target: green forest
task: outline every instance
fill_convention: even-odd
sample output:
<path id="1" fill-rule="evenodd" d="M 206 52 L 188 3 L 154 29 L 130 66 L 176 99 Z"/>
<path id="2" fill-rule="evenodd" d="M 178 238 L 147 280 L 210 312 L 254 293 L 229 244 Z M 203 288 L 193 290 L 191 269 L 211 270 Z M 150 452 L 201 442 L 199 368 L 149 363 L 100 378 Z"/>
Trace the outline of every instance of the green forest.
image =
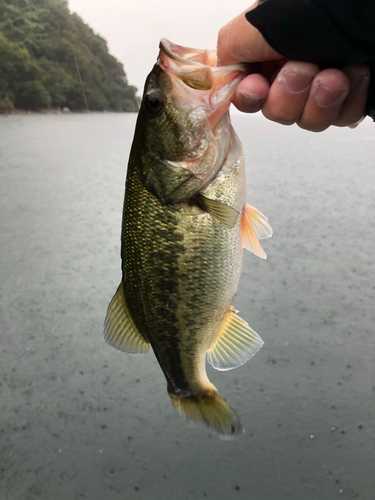
<path id="1" fill-rule="evenodd" d="M 70 12 L 65 0 L 0 0 L 0 112 L 10 111 L 15 108 L 30 110 L 39 110 L 47 108 L 68 108 L 72 110 L 89 110 L 138 111 L 138 102 L 135 87 L 128 84 L 123 65 L 109 53 L 106 41 L 98 35 L 76 14 Z"/>

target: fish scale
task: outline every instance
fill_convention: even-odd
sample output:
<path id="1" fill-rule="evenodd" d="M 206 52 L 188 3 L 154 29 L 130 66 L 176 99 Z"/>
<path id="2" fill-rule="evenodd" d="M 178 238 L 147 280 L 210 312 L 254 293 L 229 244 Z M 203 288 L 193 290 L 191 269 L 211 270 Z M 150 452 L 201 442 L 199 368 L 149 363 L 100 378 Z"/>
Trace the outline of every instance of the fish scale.
<path id="1" fill-rule="evenodd" d="M 231 230 L 226 229 L 221 223 L 204 213 L 190 215 L 182 205 L 162 205 L 140 182 L 141 161 L 136 153 L 136 160 L 130 159 L 127 181 L 123 222 L 123 234 L 124 290 L 134 319 L 140 332 L 151 344 L 159 359 L 164 358 L 165 371 L 173 375 L 174 384 L 179 388 L 186 388 L 188 378 L 191 392 L 196 392 L 201 388 L 198 381 L 194 384 L 190 381 L 199 377 L 193 373 L 197 360 L 185 355 L 196 351 L 196 357 L 202 356 L 214 340 L 237 287 L 241 265 L 242 251 L 239 244 L 240 234 L 239 223 Z M 179 371 L 164 353 L 170 351 L 170 343 L 178 345 L 179 350 L 172 361 L 179 359 Z M 196 344 L 201 345 L 201 350 L 196 350 Z M 127 269 L 132 269 L 132 273 L 127 273 Z"/>

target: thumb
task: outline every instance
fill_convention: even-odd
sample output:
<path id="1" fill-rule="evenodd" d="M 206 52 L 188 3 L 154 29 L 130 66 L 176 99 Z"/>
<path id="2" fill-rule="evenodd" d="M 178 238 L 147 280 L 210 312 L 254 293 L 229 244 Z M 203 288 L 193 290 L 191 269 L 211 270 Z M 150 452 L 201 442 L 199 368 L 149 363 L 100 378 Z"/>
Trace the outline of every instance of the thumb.
<path id="1" fill-rule="evenodd" d="M 238 63 L 257 62 L 261 62 L 282 59 L 283 57 L 273 49 L 265 40 L 259 31 L 246 20 L 245 13 L 256 7 L 258 3 L 257 1 L 253 5 L 231 21 L 220 30 L 218 37 L 217 49 L 218 65 L 226 65 Z"/>

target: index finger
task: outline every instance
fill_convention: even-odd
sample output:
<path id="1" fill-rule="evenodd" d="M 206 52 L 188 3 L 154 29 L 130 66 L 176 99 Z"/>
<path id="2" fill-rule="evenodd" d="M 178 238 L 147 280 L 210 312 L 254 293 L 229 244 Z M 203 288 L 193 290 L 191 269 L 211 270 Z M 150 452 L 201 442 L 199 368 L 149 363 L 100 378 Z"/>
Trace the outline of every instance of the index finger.
<path id="1" fill-rule="evenodd" d="M 253 6 L 247 9 L 231 21 L 220 30 L 218 37 L 217 49 L 218 65 L 227 65 L 242 62 L 260 62 L 280 59 L 283 57 L 270 47 L 258 30 L 247 21 L 245 15 L 248 11 L 257 6 L 257 1 Z"/>

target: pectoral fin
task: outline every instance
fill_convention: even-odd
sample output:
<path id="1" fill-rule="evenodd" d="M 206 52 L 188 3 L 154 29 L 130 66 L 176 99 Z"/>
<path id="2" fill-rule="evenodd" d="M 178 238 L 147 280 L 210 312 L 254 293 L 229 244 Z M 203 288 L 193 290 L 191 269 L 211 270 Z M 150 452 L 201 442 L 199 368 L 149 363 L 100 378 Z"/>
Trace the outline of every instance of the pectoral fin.
<path id="1" fill-rule="evenodd" d="M 214 368 L 224 372 L 241 366 L 257 353 L 264 344 L 260 336 L 249 326 L 247 322 L 237 315 L 237 311 L 232 307 L 229 308 L 220 332 L 215 342 L 207 352 L 207 360 Z"/>
<path id="2" fill-rule="evenodd" d="M 235 225 L 238 218 L 239 212 L 232 208 L 222 203 L 215 200 L 210 199 L 200 194 L 196 198 L 200 208 L 214 217 L 220 221 L 223 225 L 229 229 L 232 229 Z"/>
<path id="3" fill-rule="evenodd" d="M 268 222 L 267 218 L 260 212 L 249 204 L 245 207 L 242 212 L 241 228 L 242 246 L 259 257 L 266 260 L 267 256 L 262 247 L 258 239 L 263 239 L 272 236 L 272 229 Z"/>
<path id="4" fill-rule="evenodd" d="M 132 318 L 127 304 L 123 286 L 123 282 L 121 282 L 117 290 L 108 307 L 107 313 L 104 325 L 104 336 L 107 343 L 113 347 L 121 351 L 133 354 L 140 354 L 148 352 L 150 345 L 139 332 Z"/>

